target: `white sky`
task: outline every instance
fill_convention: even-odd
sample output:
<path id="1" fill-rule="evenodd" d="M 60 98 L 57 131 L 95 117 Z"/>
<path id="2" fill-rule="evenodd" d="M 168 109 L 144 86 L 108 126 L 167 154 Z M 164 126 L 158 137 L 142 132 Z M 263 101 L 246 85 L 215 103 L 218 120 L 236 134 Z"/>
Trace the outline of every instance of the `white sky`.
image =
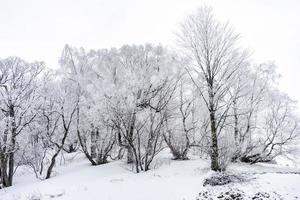
<path id="1" fill-rule="evenodd" d="M 73 46 L 98 49 L 126 44 L 161 43 L 167 45 L 172 45 L 176 38 L 174 34 L 178 29 L 178 23 L 182 21 L 186 15 L 192 12 L 198 7 L 204 5 L 212 5 L 215 14 L 221 21 L 229 21 L 241 35 L 244 46 L 254 51 L 253 58 L 258 62 L 274 60 L 279 67 L 279 71 L 283 76 L 279 86 L 300 102 L 300 65 L 300 0 L 46 0 L 0 0 L 0 57 L 18 56 L 29 61 L 39 60 L 45 61 L 48 67 L 56 67 L 58 59 L 61 53 L 63 46 L 67 43 Z"/>

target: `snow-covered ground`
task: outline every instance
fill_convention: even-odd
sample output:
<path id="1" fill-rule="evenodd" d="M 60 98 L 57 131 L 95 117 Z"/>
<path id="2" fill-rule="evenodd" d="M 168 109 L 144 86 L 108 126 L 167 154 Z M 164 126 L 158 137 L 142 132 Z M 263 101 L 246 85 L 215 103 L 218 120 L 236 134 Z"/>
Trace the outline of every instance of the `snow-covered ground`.
<path id="1" fill-rule="evenodd" d="M 236 191 L 240 190 L 250 195 L 260 192 L 267 192 L 270 194 L 278 194 L 281 198 L 290 200 L 300 198 L 300 169 L 295 167 L 283 166 L 272 164 L 262 164 L 250 165 L 238 163 L 232 164 L 228 167 L 228 172 L 246 177 L 247 181 L 239 183 L 233 183 L 223 186 L 203 186 L 204 179 L 213 173 L 209 169 L 209 161 L 201 159 L 193 159 L 185 161 L 172 161 L 169 154 L 163 153 L 156 159 L 152 170 L 138 174 L 132 172 L 130 167 L 122 161 L 114 161 L 101 166 L 91 166 L 85 158 L 80 154 L 76 154 L 68 155 L 65 163 L 61 166 L 55 168 L 55 174 L 51 179 L 42 181 L 35 179 L 33 174 L 29 174 L 25 169 L 19 170 L 14 182 L 14 186 L 0 190 L 0 200 L 45 200 L 49 199 L 62 200 L 159 200 L 190 200 L 203 199 L 203 197 L 199 197 L 199 193 L 207 192 L 213 194 L 217 200 L 219 192 L 231 190 Z"/>

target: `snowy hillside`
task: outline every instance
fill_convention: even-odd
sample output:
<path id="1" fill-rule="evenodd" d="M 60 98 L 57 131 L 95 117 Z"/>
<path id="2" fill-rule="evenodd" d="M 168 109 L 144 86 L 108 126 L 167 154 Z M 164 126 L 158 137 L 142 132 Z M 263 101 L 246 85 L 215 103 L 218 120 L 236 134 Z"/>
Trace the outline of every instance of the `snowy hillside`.
<path id="1" fill-rule="evenodd" d="M 59 32 L 50 37 L 36 38 L 43 50 L 43 43 L 52 44 L 52 38 L 60 38 L 62 50 L 56 65 L 51 66 L 42 61 L 39 53 L 23 58 L 16 56 L 17 52 L 0 53 L 0 200 L 194 200 L 255 200 L 300 199 L 300 105 L 281 85 L 280 77 L 288 71 L 298 75 L 297 70 L 289 67 L 289 62 L 282 63 L 283 71 L 272 58 L 281 59 L 283 54 L 257 58 L 253 56 L 255 49 L 248 48 L 233 25 L 224 18 L 214 14 L 214 9 L 208 5 L 202 5 L 189 14 L 179 12 L 178 8 L 171 4 L 164 11 L 164 15 L 153 24 L 141 19 L 141 15 L 154 16 L 161 5 L 155 3 L 155 13 L 136 12 L 134 19 L 136 23 L 128 36 L 141 29 L 143 24 L 160 35 L 161 31 L 159 27 L 168 16 L 170 8 L 184 16 L 174 31 L 174 42 L 168 43 L 166 39 L 150 40 L 151 31 L 138 35 L 135 41 L 123 40 L 124 32 L 112 31 L 108 37 L 101 37 L 95 27 L 105 27 L 102 31 L 108 31 L 108 27 L 118 26 L 114 19 L 121 22 L 124 29 L 129 30 L 128 10 L 116 1 L 113 6 L 121 5 L 123 12 L 99 12 L 98 6 L 102 7 L 103 1 L 85 3 L 96 7 L 100 16 L 94 16 L 95 12 L 84 11 L 80 6 L 73 17 L 66 12 L 76 7 L 75 1 L 70 1 L 66 7 L 57 6 L 66 16 L 52 22 L 40 20 L 42 15 L 57 16 L 57 11 L 42 12 L 26 21 L 34 26 L 27 26 L 23 19 L 19 22 L 12 16 L 2 17 L 0 4 L 0 19 L 5 19 L 6 24 L 22 27 L 22 31 L 12 31 L 14 38 L 24 38 L 5 42 L 3 47 L 22 43 L 28 39 L 20 35 L 45 30 L 43 26 L 32 23 L 35 18 Z M 65 31 L 55 25 L 67 22 L 64 27 L 76 26 L 76 30 L 66 37 L 59 37 Z M 278 38 L 268 44 L 267 53 L 273 48 L 283 51 L 288 48 L 278 48 Z M 277 29 L 290 33 L 286 27 L 282 28 L 276 19 L 271 17 Z M 77 30 L 86 29 L 96 35 L 80 34 Z M 18 3 L 11 12 L 15 15 L 15 8 L 22 8 L 26 14 L 31 14 Z M 255 26 L 254 30 L 263 30 L 271 24 Z M 286 44 L 291 34 L 286 34 L 282 41 Z M 30 52 L 33 47 L 29 42 L 25 50 Z M 97 23 L 93 24 L 89 17 L 97 18 Z M 82 39 L 72 40 L 74 33 Z M 295 28 L 294 23 L 288 23 L 283 23 Z M 105 20 L 105 25 L 101 26 L 101 19 Z M 86 45 L 89 39 L 94 45 Z M 257 43 L 267 42 L 260 38 Z M 110 43 L 99 42 L 101 38 Z M 111 43 L 109 38 L 118 40 Z M 15 30 L 10 27 L 2 30 Z M 78 25 L 81 20 L 85 26 Z M 5 37 L 12 34 L 4 32 Z M 76 14 L 85 13 L 85 17 Z"/>
<path id="2" fill-rule="evenodd" d="M 114 161 L 101 166 L 91 166 L 82 154 L 71 154 L 67 155 L 64 163 L 55 169 L 55 177 L 48 180 L 40 181 L 24 169 L 20 170 L 15 179 L 15 184 L 11 187 L 5 188 L 0 190 L 0 200 L 44 200 L 48 199 L 63 200 L 79 200 L 86 199 L 117 200 L 121 199 L 128 200 L 189 200 L 204 199 L 204 197 L 199 197 L 199 192 L 210 194 L 216 197 L 227 191 L 242 191 L 247 195 L 252 196 L 260 192 L 262 193 L 266 192 L 276 199 L 293 199 L 300 198 L 300 169 L 270 164 L 258 164 L 250 166 L 246 164 L 231 164 L 228 169 L 228 173 L 238 174 L 246 178 L 246 181 L 239 183 L 233 183 L 223 186 L 203 186 L 204 179 L 213 173 L 209 169 L 209 161 L 200 159 L 193 159 L 185 161 L 172 161 L 170 156 L 166 152 L 158 156 L 151 171 L 135 174 L 124 161 Z"/>

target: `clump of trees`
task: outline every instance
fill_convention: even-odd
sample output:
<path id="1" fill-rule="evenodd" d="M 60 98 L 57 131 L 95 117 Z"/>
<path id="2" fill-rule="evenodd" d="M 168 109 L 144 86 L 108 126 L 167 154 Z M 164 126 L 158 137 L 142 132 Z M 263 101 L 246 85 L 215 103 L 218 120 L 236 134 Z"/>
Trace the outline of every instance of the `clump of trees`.
<path id="1" fill-rule="evenodd" d="M 271 161 L 279 155 L 283 155 L 290 150 L 290 146 L 299 134 L 299 120 L 295 112 L 295 102 L 276 88 L 279 76 L 273 63 L 254 64 L 250 62 L 248 52 L 239 46 L 239 37 L 230 25 L 222 23 L 215 19 L 210 8 L 204 7 L 188 17 L 182 24 L 178 35 L 181 52 L 176 52 L 160 45 L 125 45 L 120 48 L 93 50 L 87 51 L 82 48 L 76 48 L 66 45 L 63 50 L 60 60 L 60 69 L 53 71 L 47 68 L 41 62 L 28 63 L 19 58 L 0 59 L 0 187 L 12 186 L 14 173 L 20 165 L 26 165 L 32 168 L 37 178 L 44 179 L 50 178 L 59 156 L 63 152 L 82 151 L 92 165 L 105 164 L 111 160 L 124 158 L 128 164 L 132 165 L 135 172 L 148 171 L 156 157 L 164 148 L 169 148 L 173 158 L 183 160 L 188 159 L 189 151 L 193 148 L 198 149 L 199 155 L 209 155 L 211 162 L 211 169 L 215 171 L 225 170 L 228 163 L 238 161 L 251 163 Z"/>

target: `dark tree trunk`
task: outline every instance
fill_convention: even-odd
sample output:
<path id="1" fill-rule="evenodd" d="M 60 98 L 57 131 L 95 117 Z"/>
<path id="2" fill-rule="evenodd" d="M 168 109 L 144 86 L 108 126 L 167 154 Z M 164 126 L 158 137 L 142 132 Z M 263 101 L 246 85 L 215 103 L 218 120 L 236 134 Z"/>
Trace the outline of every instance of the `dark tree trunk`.
<path id="1" fill-rule="evenodd" d="M 129 164 L 134 162 L 134 156 L 133 151 L 131 146 L 129 145 L 127 148 L 127 163 Z"/>
<path id="2" fill-rule="evenodd" d="M 56 157 L 57 157 L 60 151 L 59 149 L 53 156 L 51 159 L 51 161 L 50 165 L 47 170 L 46 179 L 49 179 L 51 176 L 52 171 L 54 166 L 55 166 L 56 161 Z"/>
<path id="3" fill-rule="evenodd" d="M 128 132 L 128 137 L 129 141 L 128 142 L 132 144 L 133 142 L 133 135 L 135 124 L 135 117 L 136 119 L 135 113 L 134 113 L 130 122 L 130 126 Z M 133 163 L 134 161 L 134 155 L 133 150 L 131 146 L 132 145 L 127 145 L 127 163 Z"/>
<path id="4" fill-rule="evenodd" d="M 211 131 L 211 169 L 214 171 L 220 171 L 219 162 L 218 163 L 219 158 L 218 149 L 218 144 L 217 133 L 215 119 L 215 115 L 214 111 L 211 111 L 210 113 Z"/>
<path id="5" fill-rule="evenodd" d="M 96 149 L 97 151 L 97 143 L 96 145 L 98 138 L 99 135 L 98 130 L 92 130 L 91 133 L 91 156 L 92 158 L 96 158 L 97 154 Z"/>
<path id="6" fill-rule="evenodd" d="M 3 186 L 3 187 L 7 187 L 10 186 L 8 177 L 7 172 L 7 157 L 6 159 L 4 155 L 1 156 L 0 164 L 1 170 L 0 169 L 1 173 L 1 182 Z"/>
<path id="7" fill-rule="evenodd" d="M 240 139 L 239 138 L 238 122 L 238 117 L 236 105 L 236 101 L 234 101 L 233 103 L 234 105 L 234 109 L 233 107 L 234 113 L 234 135 L 235 143 L 236 147 L 238 147 Z"/>
<path id="8" fill-rule="evenodd" d="M 14 153 L 10 153 L 9 160 L 9 164 L 8 179 L 8 186 L 11 186 L 13 181 L 14 167 Z"/>
<path id="9" fill-rule="evenodd" d="M 9 108 L 9 116 L 12 120 L 11 125 L 12 129 L 11 136 L 11 142 L 10 140 L 11 146 L 8 148 L 10 148 L 10 152 L 8 155 L 8 173 L 7 178 L 6 187 L 12 186 L 14 170 L 14 155 L 16 140 L 16 124 L 14 119 L 15 117 L 14 107 L 11 105 Z"/>
<path id="10" fill-rule="evenodd" d="M 66 123 L 64 116 L 64 115 L 61 116 L 62 118 L 64 130 L 64 134 L 62 139 L 60 145 L 57 145 L 58 148 L 55 154 L 52 156 L 50 165 L 47 170 L 46 179 L 49 179 L 51 176 L 52 171 L 56 161 L 56 157 L 58 156 L 60 152 L 63 148 L 65 144 L 66 139 L 68 135 L 70 126 L 72 119 L 73 115 L 77 109 L 76 110 L 76 106 L 71 114 L 70 118 L 68 123 Z"/>
<path id="11" fill-rule="evenodd" d="M 85 155 L 91 163 L 93 165 L 97 165 L 95 161 L 94 161 L 92 157 L 87 150 L 87 149 L 86 145 L 85 145 L 83 140 L 80 135 L 80 131 L 78 130 L 77 129 L 77 134 L 80 145 Z"/>
<path id="12" fill-rule="evenodd" d="M 93 165 L 97 165 L 95 161 L 94 161 L 92 157 L 89 153 L 87 149 L 85 141 L 87 140 L 85 138 L 83 139 L 80 134 L 79 125 L 79 113 L 80 109 L 79 111 L 79 105 L 76 110 L 77 114 L 77 120 L 76 118 L 77 124 L 77 134 L 78 140 L 83 151 L 85 155 L 91 163 Z"/>

